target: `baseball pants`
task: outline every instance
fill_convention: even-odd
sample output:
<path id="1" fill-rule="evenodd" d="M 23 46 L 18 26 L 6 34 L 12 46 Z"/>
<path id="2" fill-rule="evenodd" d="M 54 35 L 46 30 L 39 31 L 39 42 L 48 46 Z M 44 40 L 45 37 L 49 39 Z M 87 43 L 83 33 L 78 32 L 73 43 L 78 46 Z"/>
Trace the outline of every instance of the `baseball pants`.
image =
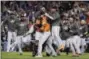
<path id="1" fill-rule="evenodd" d="M 15 40 L 16 40 L 16 32 L 14 32 L 8 31 L 8 36 L 7 40 L 8 38 L 7 43 L 7 52 L 11 51 L 10 50 L 11 43 L 12 39 Z"/>
<path id="2" fill-rule="evenodd" d="M 31 35 L 26 35 L 28 36 L 23 37 L 22 42 L 22 44 L 29 45 L 31 41 L 32 37 L 31 39 Z"/>
<path id="3" fill-rule="evenodd" d="M 81 38 L 81 53 L 84 53 L 86 44 L 85 38 Z"/>
<path id="4" fill-rule="evenodd" d="M 57 42 L 55 43 L 57 46 L 58 48 L 62 43 L 62 41 L 59 34 L 60 32 L 60 26 L 52 26 L 52 36 L 54 40 L 53 41 Z"/>
<path id="5" fill-rule="evenodd" d="M 80 51 L 80 44 L 81 40 L 79 36 L 74 36 L 70 38 L 71 42 L 70 40 L 70 47 L 72 51 L 72 53 L 80 53 L 78 54 L 82 53 Z"/>
<path id="6" fill-rule="evenodd" d="M 50 54 L 54 56 L 58 55 L 57 54 L 52 45 L 53 43 L 53 38 L 51 37 L 50 36 L 46 43 L 47 44 L 45 48 L 46 52 L 46 53 Z"/>
<path id="7" fill-rule="evenodd" d="M 46 52 L 50 54 L 51 52 L 53 56 L 54 55 L 58 55 L 57 54 L 54 49 L 52 45 L 53 44 L 55 44 L 58 48 L 62 43 L 62 41 L 59 35 L 60 31 L 60 26 L 52 26 L 52 31 L 51 32 L 52 34 L 49 38 L 47 42 L 46 51 Z M 49 50 L 50 50 L 50 51 L 49 52 Z"/>
<path id="8" fill-rule="evenodd" d="M 15 41 L 11 46 L 12 49 L 10 50 L 13 51 L 14 50 L 16 46 L 17 46 L 20 53 L 22 53 L 22 42 L 23 36 L 17 36 Z"/>
<path id="9" fill-rule="evenodd" d="M 43 32 L 45 33 L 36 32 L 36 38 L 34 39 L 39 40 L 38 46 L 37 55 L 42 55 L 42 46 L 48 38 L 50 36 L 50 32 Z M 39 37 L 39 35 L 40 35 L 40 36 Z"/>

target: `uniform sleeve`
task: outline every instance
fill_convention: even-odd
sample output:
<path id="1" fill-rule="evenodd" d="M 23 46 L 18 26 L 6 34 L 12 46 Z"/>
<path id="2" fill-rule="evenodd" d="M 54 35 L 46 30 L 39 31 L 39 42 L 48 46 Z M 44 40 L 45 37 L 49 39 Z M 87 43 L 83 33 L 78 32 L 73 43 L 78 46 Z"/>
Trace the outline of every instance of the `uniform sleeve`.
<path id="1" fill-rule="evenodd" d="M 57 12 L 53 15 L 53 19 L 55 20 L 59 18 L 60 18 L 60 16 L 58 12 Z"/>
<path id="2" fill-rule="evenodd" d="M 60 16 L 58 12 L 53 13 L 55 14 L 53 14 L 48 13 L 50 14 L 46 13 L 45 12 L 45 16 L 49 17 L 51 20 L 55 20 L 59 18 Z"/>

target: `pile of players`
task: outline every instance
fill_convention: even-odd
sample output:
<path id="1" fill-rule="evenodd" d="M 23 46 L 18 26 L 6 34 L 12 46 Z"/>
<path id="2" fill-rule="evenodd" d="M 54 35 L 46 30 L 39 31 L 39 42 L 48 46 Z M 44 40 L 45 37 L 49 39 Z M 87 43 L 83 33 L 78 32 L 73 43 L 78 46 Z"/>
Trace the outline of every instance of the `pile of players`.
<path id="1" fill-rule="evenodd" d="M 86 44 L 86 38 L 88 41 L 89 37 L 89 7 L 87 7 L 84 5 L 83 4 L 79 5 L 79 2 L 76 2 L 71 10 L 70 10 L 63 12 L 60 16 L 60 13 L 58 11 L 56 6 L 51 6 L 48 11 L 45 7 L 41 7 L 40 10 L 41 11 L 33 12 L 32 13 L 33 15 L 32 20 L 29 20 L 29 16 L 28 18 L 26 12 L 22 9 L 21 8 L 19 13 L 18 13 L 14 11 L 9 9 L 5 12 L 3 14 L 7 13 L 5 14 L 7 15 L 2 16 L 2 33 L 4 29 L 7 31 L 7 52 L 11 52 L 15 50 L 15 49 L 19 49 L 18 50 L 21 56 L 23 53 L 22 48 L 27 45 L 30 45 L 32 42 L 34 46 L 33 48 L 37 50 L 35 52 L 34 50 L 33 56 L 38 57 L 42 57 L 42 50 L 43 46 L 45 49 L 45 53 L 46 51 L 47 55 L 56 56 L 62 52 L 60 51 L 66 49 L 67 55 L 69 50 L 72 51 L 73 56 L 78 56 L 83 53 L 84 53 L 87 42 Z M 45 46 L 43 45 L 44 43 L 45 45 Z"/>

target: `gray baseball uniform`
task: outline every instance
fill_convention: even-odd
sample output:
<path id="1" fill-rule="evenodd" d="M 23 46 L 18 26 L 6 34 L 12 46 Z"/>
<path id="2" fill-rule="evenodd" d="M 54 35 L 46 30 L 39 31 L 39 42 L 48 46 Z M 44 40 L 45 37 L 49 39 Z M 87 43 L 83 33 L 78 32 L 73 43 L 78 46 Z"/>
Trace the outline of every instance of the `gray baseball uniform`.
<path id="1" fill-rule="evenodd" d="M 8 28 L 8 34 L 7 38 L 8 36 L 7 40 L 8 38 L 7 42 L 8 40 L 7 47 L 7 52 L 11 51 L 10 50 L 11 42 L 12 38 L 14 41 L 16 38 L 16 31 L 15 33 L 16 27 L 16 23 L 17 17 L 13 16 L 8 16 L 6 20 L 5 18 L 4 26 L 6 24 Z"/>
<path id="2" fill-rule="evenodd" d="M 49 14 L 45 13 L 46 16 L 51 19 L 52 28 L 51 33 L 52 34 L 49 38 L 47 42 L 46 51 L 48 53 L 50 53 L 51 50 L 52 55 L 56 56 L 57 55 L 52 45 L 54 43 L 58 48 L 62 43 L 60 36 L 60 25 L 59 27 L 60 23 L 60 16 L 58 12 L 57 11 L 53 13 L 50 12 Z M 55 42 L 56 42 L 56 43 L 55 44 Z M 49 50 L 50 50 L 50 51 L 49 52 Z"/>
<path id="3" fill-rule="evenodd" d="M 12 50 L 16 47 L 16 43 L 18 47 L 20 53 L 22 53 L 22 48 L 21 44 L 22 46 L 23 35 L 29 30 L 28 27 L 28 22 L 25 21 L 27 20 L 23 21 L 18 21 L 16 24 L 17 35 L 16 40 L 12 45 L 13 49 Z"/>
<path id="4" fill-rule="evenodd" d="M 57 11 L 53 13 L 50 12 L 49 14 L 52 18 L 53 16 L 52 23 L 52 35 L 54 38 L 53 37 L 54 41 L 56 41 L 58 43 L 56 44 L 59 48 L 59 44 L 60 46 L 62 42 L 61 43 L 60 32 L 60 25 L 59 27 L 60 21 L 60 16 L 58 12 Z"/>

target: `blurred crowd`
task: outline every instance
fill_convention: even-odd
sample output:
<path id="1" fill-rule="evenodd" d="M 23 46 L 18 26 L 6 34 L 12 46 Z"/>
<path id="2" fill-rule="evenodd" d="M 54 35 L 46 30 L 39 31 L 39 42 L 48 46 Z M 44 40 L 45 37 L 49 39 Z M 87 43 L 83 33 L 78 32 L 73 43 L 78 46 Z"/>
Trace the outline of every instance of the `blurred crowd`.
<path id="1" fill-rule="evenodd" d="M 7 11 L 11 13 L 12 11 L 14 15 L 15 14 L 18 18 L 18 16 L 25 16 L 30 20 L 32 20 L 34 15 L 32 14 L 38 13 L 36 12 L 41 11 L 39 10 L 43 7 L 45 7 L 48 12 L 52 6 L 56 6 L 58 11 L 59 11 L 59 13 L 61 17 L 61 19 L 67 19 L 72 18 L 78 20 L 83 20 L 88 24 L 89 23 L 88 18 L 88 16 L 89 4 L 88 5 L 89 2 L 72 2 L 74 1 L 69 2 L 65 1 L 66 2 L 58 1 L 60 2 L 56 1 L 55 2 L 49 1 L 38 1 L 40 2 L 36 1 L 35 2 L 33 1 L 17 1 L 19 2 L 15 1 L 17 2 L 13 1 L 15 2 L 11 2 L 7 1 L 9 2 L 1 2 L 2 8 L 1 6 L 1 10 L 2 18 L 5 18 L 2 16 L 8 16 L 7 13 L 8 15 Z M 2 20 L 3 22 L 3 19 Z"/>
<path id="2" fill-rule="evenodd" d="M 87 40 L 89 40 L 89 6 L 89 2 L 81 2 L 83 1 L 78 2 L 74 1 L 76 2 L 72 1 L 71 2 L 67 1 L 38 1 L 40 2 L 36 1 L 6 1 L 8 2 L 4 1 L 2 2 L 1 3 L 1 23 L 2 21 L 1 26 L 1 31 L 2 35 L 1 36 L 2 46 L 2 50 L 5 51 L 6 51 L 7 47 L 6 49 L 7 41 L 7 34 L 8 30 L 6 25 L 2 24 L 7 20 L 5 19 L 10 19 L 9 17 L 10 15 L 12 19 L 13 18 L 17 20 L 18 19 L 25 19 L 29 22 L 27 23 L 32 23 L 34 24 L 37 18 L 38 20 L 41 16 L 42 18 L 41 14 L 45 14 L 43 13 L 46 12 L 49 12 L 52 7 L 57 9 L 58 12 L 60 16 L 60 20 L 59 22 L 61 29 L 60 33 L 61 33 L 60 35 L 62 39 L 63 40 L 64 40 L 71 35 L 70 34 L 70 33 L 67 32 L 74 32 L 74 34 L 78 33 L 79 35 L 85 38 L 88 38 Z M 40 10 L 41 11 L 44 11 L 42 12 L 39 14 Z M 51 21 L 48 22 L 51 24 Z M 71 29 L 70 31 L 68 30 Z M 89 41 L 87 41 L 88 42 L 89 44 Z M 47 10 L 45 11 L 44 10 Z"/>

